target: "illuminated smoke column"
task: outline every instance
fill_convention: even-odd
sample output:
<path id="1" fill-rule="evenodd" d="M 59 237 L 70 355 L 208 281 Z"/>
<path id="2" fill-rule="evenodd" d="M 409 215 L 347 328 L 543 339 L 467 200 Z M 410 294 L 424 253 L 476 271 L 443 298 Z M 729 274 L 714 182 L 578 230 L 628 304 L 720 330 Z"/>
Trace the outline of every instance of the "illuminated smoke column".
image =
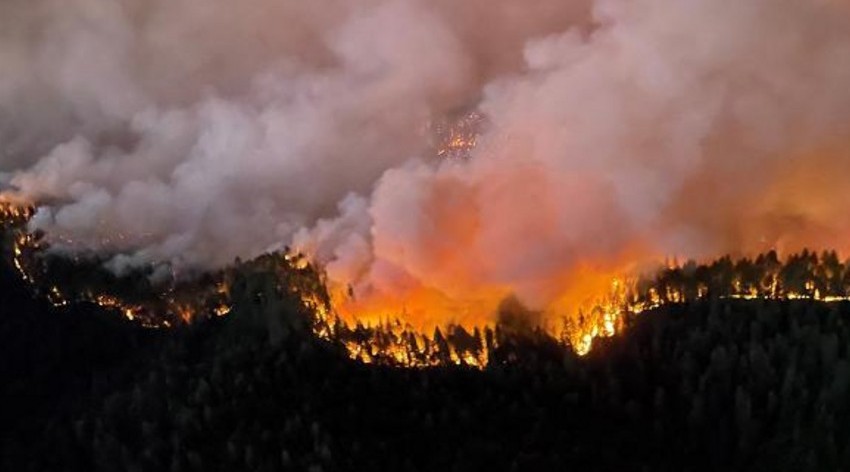
<path id="1" fill-rule="evenodd" d="M 34 223 L 75 247 L 109 247 L 128 251 L 110 264 L 116 269 L 146 261 L 165 260 L 188 266 L 213 267 L 290 243 L 325 263 L 332 282 L 351 298 L 341 306 L 365 317 L 380 317 L 395 309 L 417 324 L 490 318 L 501 300 L 514 293 L 529 307 L 559 312 L 609 283 L 611 274 L 639 269 L 668 255 L 704 257 L 776 247 L 789 250 L 808 245 L 848 250 L 850 228 L 844 215 L 850 192 L 850 13 L 845 3 L 810 0 L 599 0 L 594 2 L 444 1 L 262 1 L 253 7 L 234 2 L 65 0 L 13 2 L 0 23 L 0 140 L 7 179 L 23 196 L 47 202 Z M 471 108 L 486 117 L 476 146 L 466 158 L 441 159 L 434 149 L 434 124 Z"/>

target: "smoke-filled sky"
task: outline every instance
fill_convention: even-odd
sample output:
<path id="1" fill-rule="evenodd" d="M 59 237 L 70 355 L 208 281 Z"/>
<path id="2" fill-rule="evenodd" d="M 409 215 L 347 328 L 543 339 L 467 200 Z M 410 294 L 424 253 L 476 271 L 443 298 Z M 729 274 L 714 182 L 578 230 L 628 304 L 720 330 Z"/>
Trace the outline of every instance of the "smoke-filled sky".
<path id="1" fill-rule="evenodd" d="M 698 258 L 775 248 L 850 248 L 850 7 L 839 0 L 316 0 L 3 0 L 0 28 L 0 185 L 21 196 L 44 203 L 33 224 L 74 248 L 118 248 L 126 253 L 109 264 L 117 270 L 139 262 L 166 261 L 185 266 L 214 267 L 288 244 L 300 248 L 325 264 L 331 281 L 351 288 L 362 311 L 396 308 L 428 322 L 482 315 L 511 293 L 533 308 L 551 307 L 597 274 L 631 269 L 670 255 Z M 449 122 L 471 110 L 486 117 L 477 144 L 467 158 L 438 158 L 434 124 Z"/>

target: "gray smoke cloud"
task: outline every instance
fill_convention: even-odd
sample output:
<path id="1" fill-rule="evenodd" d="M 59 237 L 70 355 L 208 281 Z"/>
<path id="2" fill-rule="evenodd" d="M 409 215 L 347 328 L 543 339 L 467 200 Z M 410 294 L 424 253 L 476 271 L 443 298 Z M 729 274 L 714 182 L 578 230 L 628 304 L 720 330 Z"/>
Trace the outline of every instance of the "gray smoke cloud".
<path id="1" fill-rule="evenodd" d="M 840 218 L 850 198 L 850 14 L 846 2 L 807 0 L 661 0 L 529 1 L 507 0 L 203 1 L 7 0 L 0 30 L 0 170 L 22 196 L 46 202 L 33 223 L 72 247 L 121 249 L 128 253 L 114 266 L 164 260 L 191 266 L 214 267 L 285 244 L 294 244 L 325 264 L 332 282 L 351 286 L 365 309 L 394 305 L 428 322 L 491 312 L 508 293 L 535 307 L 551 307 L 586 272 L 618 270 L 671 254 L 693 257 L 808 245 L 848 249 L 850 226 Z M 433 123 L 472 108 L 485 115 L 487 123 L 468 159 L 437 159 L 433 149 Z"/>

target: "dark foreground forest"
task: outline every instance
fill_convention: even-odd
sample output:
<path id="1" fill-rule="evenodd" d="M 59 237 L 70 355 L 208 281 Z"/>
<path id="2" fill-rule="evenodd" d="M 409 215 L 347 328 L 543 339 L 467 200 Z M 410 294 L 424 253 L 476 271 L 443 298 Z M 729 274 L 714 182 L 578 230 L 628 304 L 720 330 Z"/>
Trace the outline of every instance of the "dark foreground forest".
<path id="1" fill-rule="evenodd" d="M 235 309 L 231 316 L 170 330 L 147 330 L 97 306 L 83 303 L 59 310 L 33 295 L 6 265 L 0 272 L 0 470 L 9 471 L 360 471 L 733 470 L 793 471 L 850 469 L 850 399 L 849 304 L 845 302 L 710 299 L 667 305 L 631 320 L 625 335 L 598 342 L 584 359 L 541 337 L 508 330 L 484 371 L 463 367 L 404 369 L 365 365 L 348 359 L 342 349 L 312 336 L 304 323 L 291 313 L 283 329 L 270 336 L 266 325 Z"/>

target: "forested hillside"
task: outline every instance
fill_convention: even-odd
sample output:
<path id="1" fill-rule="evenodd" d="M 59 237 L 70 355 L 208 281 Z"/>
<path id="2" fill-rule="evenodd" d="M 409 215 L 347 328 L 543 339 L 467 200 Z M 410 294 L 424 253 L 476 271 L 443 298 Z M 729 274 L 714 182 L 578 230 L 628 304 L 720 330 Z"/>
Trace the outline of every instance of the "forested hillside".
<path id="1" fill-rule="evenodd" d="M 350 361 L 341 347 L 314 337 L 298 309 L 286 310 L 277 326 L 255 316 L 250 308 L 236 309 L 231 316 L 170 330 L 148 330 L 88 303 L 61 310 L 33 297 L 10 269 L 4 267 L 0 297 L 0 368 L 2 372 L 2 470 L 169 470 L 173 471 L 294 470 L 583 470 L 840 470 L 850 464 L 850 363 L 848 353 L 850 304 L 805 300 L 745 300 L 713 297 L 691 302 L 669 304 L 631 319 L 624 335 L 601 341 L 582 359 L 540 332 L 502 329 L 486 370 L 452 366 L 410 370 Z"/>

